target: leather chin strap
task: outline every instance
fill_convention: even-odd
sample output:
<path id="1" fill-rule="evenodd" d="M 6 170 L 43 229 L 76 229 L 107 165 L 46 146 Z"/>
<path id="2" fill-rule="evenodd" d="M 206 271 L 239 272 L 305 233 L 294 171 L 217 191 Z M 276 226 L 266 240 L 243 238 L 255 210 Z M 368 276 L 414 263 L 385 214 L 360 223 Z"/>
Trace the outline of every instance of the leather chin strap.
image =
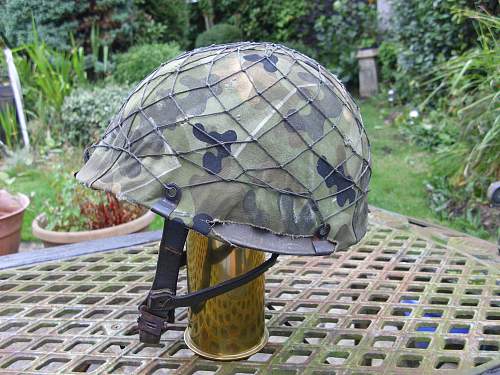
<path id="1" fill-rule="evenodd" d="M 257 267 L 246 273 L 213 286 L 180 296 L 176 296 L 178 276 L 180 267 L 186 265 L 186 255 L 184 251 L 184 245 L 189 231 L 182 223 L 165 219 L 157 263 L 157 267 L 152 287 L 146 298 L 139 306 L 138 330 L 139 329 L 140 342 L 151 345 L 158 345 L 162 333 L 166 331 L 168 323 L 174 323 L 175 317 L 175 308 L 195 306 L 205 301 L 248 283 L 262 274 L 276 263 L 279 254 L 274 254 L 267 260 Z"/>

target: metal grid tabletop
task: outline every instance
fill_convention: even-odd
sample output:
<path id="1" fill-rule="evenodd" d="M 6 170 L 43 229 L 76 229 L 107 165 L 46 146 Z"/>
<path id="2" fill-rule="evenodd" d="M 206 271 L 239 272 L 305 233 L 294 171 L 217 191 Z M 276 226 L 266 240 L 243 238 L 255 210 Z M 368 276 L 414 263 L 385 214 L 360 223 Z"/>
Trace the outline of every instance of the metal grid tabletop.
<path id="1" fill-rule="evenodd" d="M 9 269 L 0 271 L 0 374 L 168 374 L 172 373 L 187 374 L 382 374 L 452 374 L 500 359 L 500 278 L 497 264 L 476 259 L 464 251 L 429 240 L 407 226 L 399 228 L 384 225 L 372 215 L 369 233 L 361 243 L 345 251 L 339 251 L 328 257 L 280 257 L 279 263 L 266 274 L 266 323 L 270 333 L 269 343 L 262 350 L 245 361 L 231 362 L 214 362 L 197 357 L 184 344 L 182 334 L 187 322 L 187 311 L 178 309 L 176 321 L 162 337 L 161 347 L 146 347 L 138 341 L 136 325 L 137 306 L 148 290 L 154 275 L 157 245 L 150 244 Z M 180 275 L 181 293 L 186 291 L 185 269 Z"/>

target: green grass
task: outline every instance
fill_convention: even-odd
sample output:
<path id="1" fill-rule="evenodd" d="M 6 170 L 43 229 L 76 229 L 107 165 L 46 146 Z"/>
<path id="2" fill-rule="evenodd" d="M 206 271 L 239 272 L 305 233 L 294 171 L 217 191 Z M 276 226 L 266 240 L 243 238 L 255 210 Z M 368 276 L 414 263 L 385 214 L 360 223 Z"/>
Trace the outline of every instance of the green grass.
<path id="1" fill-rule="evenodd" d="M 12 192 L 20 192 L 28 196 L 31 201 L 29 206 L 24 215 L 21 237 L 23 241 L 36 241 L 31 232 L 31 224 L 34 218 L 43 211 L 43 205 L 46 200 L 54 200 L 54 193 L 50 186 L 53 177 L 47 171 L 34 169 L 32 169 L 21 173 L 17 176 L 12 186 L 2 187 L 7 189 Z"/>
<path id="2" fill-rule="evenodd" d="M 369 196 L 370 204 L 406 215 L 433 221 L 437 221 L 436 217 L 429 208 L 423 181 L 426 177 L 430 155 L 419 150 L 402 137 L 396 127 L 384 123 L 380 108 L 375 102 L 362 102 L 361 106 L 363 119 L 371 142 L 372 149 L 373 171 Z M 44 201 L 54 199 L 54 194 L 51 188 L 52 175 L 48 169 L 37 169 L 32 167 L 17 176 L 14 184 L 6 188 L 12 191 L 22 192 L 30 196 L 31 203 L 25 215 L 22 232 L 22 241 L 31 241 L 35 240 L 31 233 L 31 222 L 42 210 Z M 158 217 L 152 224 L 151 229 L 162 229 L 162 220 Z M 79 167 L 72 162 L 71 168 L 76 171 Z M 72 156 L 79 155 L 80 151 L 75 150 Z"/>
<path id="3" fill-rule="evenodd" d="M 373 102 L 365 102 L 360 104 L 363 120 L 370 140 L 372 153 L 372 179 L 370 184 L 369 203 L 375 206 L 406 215 L 433 221 L 437 220 L 434 214 L 429 208 L 424 184 L 429 168 L 430 155 L 418 149 L 407 140 L 403 138 L 395 125 L 385 124 L 379 107 Z"/>

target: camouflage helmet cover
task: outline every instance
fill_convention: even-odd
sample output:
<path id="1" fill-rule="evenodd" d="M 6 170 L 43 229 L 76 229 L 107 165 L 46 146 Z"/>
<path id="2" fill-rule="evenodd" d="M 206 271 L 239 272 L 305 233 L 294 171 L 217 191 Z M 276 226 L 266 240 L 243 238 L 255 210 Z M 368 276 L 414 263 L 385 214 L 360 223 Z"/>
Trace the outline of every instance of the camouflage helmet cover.
<path id="1" fill-rule="evenodd" d="M 369 143 L 357 105 L 337 78 L 315 61 L 293 50 L 277 44 L 247 42 L 206 47 L 187 52 L 162 65 L 143 80 L 130 94 L 118 113 L 111 121 L 101 140 L 90 147 L 91 155 L 76 177 L 89 187 L 112 192 L 119 198 L 151 207 L 165 197 L 166 188 L 174 183 L 183 193 L 168 218 L 182 221 L 186 226 L 204 234 L 235 244 L 274 252 L 297 254 L 316 254 L 314 240 L 320 237 L 339 250 L 359 241 L 365 235 L 367 223 L 367 194 L 371 171 Z"/>

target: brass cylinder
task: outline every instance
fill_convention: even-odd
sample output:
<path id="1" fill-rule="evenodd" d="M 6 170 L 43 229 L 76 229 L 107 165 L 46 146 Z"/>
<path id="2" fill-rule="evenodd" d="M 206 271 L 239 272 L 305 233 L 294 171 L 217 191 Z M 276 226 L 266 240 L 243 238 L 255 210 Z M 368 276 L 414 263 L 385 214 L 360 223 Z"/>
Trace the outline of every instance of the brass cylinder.
<path id="1" fill-rule="evenodd" d="M 264 274 L 249 283 L 206 301 L 189 309 L 188 327 L 185 332 L 184 337 L 186 343 L 191 350 L 204 357 L 217 360 L 235 360 L 248 357 L 257 352 L 268 342 L 268 332 L 265 325 L 264 312 L 265 284 Z M 245 273 L 259 265 L 265 261 L 265 256 L 263 252 L 245 248 L 235 247 L 207 237 L 194 231 L 189 231 L 186 247 L 187 251 L 188 290 L 192 292 L 215 285 Z"/>

